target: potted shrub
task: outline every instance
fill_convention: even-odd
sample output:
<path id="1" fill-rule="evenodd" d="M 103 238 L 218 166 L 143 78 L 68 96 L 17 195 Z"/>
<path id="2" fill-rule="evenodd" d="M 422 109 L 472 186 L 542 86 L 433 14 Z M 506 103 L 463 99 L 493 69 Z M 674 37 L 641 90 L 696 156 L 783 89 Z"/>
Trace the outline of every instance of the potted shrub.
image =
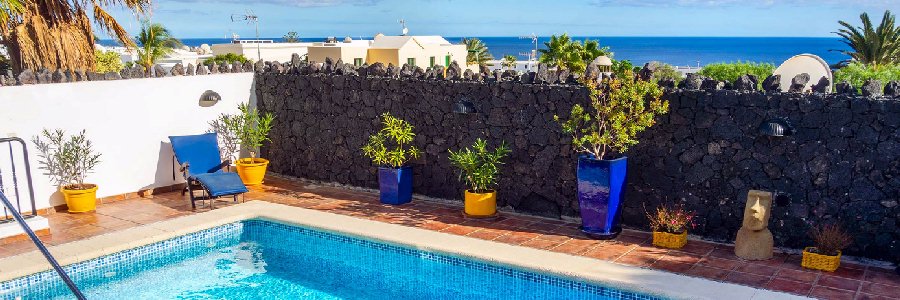
<path id="1" fill-rule="evenodd" d="M 84 182 L 85 177 L 99 162 L 100 154 L 93 150 L 91 141 L 86 138 L 84 129 L 76 135 L 67 136 L 62 128 L 51 131 L 44 129 L 40 136 L 34 136 L 32 140 L 38 151 L 40 169 L 45 170 L 52 182 L 58 186 L 65 199 L 69 212 L 76 213 L 92 211 L 96 209 L 96 197 L 97 185 Z"/>
<path id="2" fill-rule="evenodd" d="M 374 164 L 378 166 L 380 201 L 386 204 L 398 205 L 410 202 L 412 198 L 412 167 L 406 164 L 410 158 L 415 159 L 419 157 L 420 150 L 411 144 L 415 136 L 414 128 L 411 124 L 388 113 L 384 113 L 381 117 L 383 128 L 369 137 L 367 144 L 362 147 L 363 154 L 372 160 Z"/>
<path id="3" fill-rule="evenodd" d="M 568 119 L 555 118 L 561 125 L 563 132 L 572 135 L 573 149 L 579 153 L 577 172 L 577 184 L 579 205 L 582 222 L 581 230 L 592 238 L 603 239 L 614 239 L 622 229 L 618 224 L 621 204 L 621 198 L 625 183 L 627 158 L 623 153 L 631 146 L 637 144 L 636 135 L 654 124 L 654 116 L 668 112 L 668 102 L 660 99 L 662 92 L 656 83 L 637 79 L 631 70 L 626 70 L 622 77 L 616 78 L 605 78 L 600 82 L 588 79 L 582 81 L 589 93 L 590 103 L 588 110 L 578 104 L 573 106 Z"/>
<path id="4" fill-rule="evenodd" d="M 460 170 L 460 179 L 465 182 L 468 187 L 464 192 L 464 214 L 469 217 L 478 218 L 494 217 L 496 213 L 496 198 L 497 194 L 494 188 L 496 184 L 502 159 L 511 152 L 504 142 L 492 151 L 487 150 L 487 142 L 479 137 L 471 148 L 465 148 L 457 152 L 449 151 L 449 158 L 452 165 Z"/>
<path id="5" fill-rule="evenodd" d="M 850 245 L 852 241 L 851 237 L 839 224 L 828 224 L 814 227 L 810 230 L 810 235 L 814 243 L 814 247 L 807 247 L 803 250 L 802 257 L 801 266 L 805 268 L 833 272 L 838 268 L 840 263 L 841 251 Z"/>
<path id="6" fill-rule="evenodd" d="M 660 247 L 674 249 L 679 249 L 685 246 L 687 242 L 688 229 L 694 227 L 693 219 L 696 213 L 684 210 L 683 206 L 678 205 L 672 208 L 663 205 L 659 205 L 654 213 L 647 213 L 650 225 L 653 232 L 653 245 Z"/>
<path id="7" fill-rule="evenodd" d="M 233 115 L 224 115 L 220 117 L 220 121 L 233 135 L 237 140 L 241 146 L 248 150 L 249 157 L 239 158 L 235 163 L 237 172 L 245 185 L 258 185 L 263 182 L 269 161 L 265 159 L 256 157 L 262 142 L 269 140 L 268 135 L 272 128 L 273 114 L 269 113 L 262 115 L 255 109 L 243 103 L 238 106 L 241 114 Z M 226 155 L 231 155 L 231 153 L 226 153 Z"/>

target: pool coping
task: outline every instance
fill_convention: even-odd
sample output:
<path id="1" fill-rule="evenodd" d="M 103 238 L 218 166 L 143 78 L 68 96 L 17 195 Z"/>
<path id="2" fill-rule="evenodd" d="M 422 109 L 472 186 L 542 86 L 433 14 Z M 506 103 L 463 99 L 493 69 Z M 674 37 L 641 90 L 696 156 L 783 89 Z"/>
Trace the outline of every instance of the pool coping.
<path id="1" fill-rule="evenodd" d="M 676 299 L 719 299 L 727 297 L 731 300 L 748 299 L 810 299 L 801 296 L 693 277 L 640 267 L 628 266 L 590 258 L 506 244 L 462 236 L 318 211 L 262 201 L 248 201 L 244 203 L 92 237 L 48 248 L 61 265 L 67 265 L 84 261 L 125 250 L 158 242 L 210 228 L 245 220 L 258 218 L 288 224 L 299 225 L 413 248 L 425 251 L 431 251 L 469 258 L 596 283 L 608 287 Z M 25 276 L 52 269 L 38 250 L 18 255 L 0 259 L 0 282 Z"/>

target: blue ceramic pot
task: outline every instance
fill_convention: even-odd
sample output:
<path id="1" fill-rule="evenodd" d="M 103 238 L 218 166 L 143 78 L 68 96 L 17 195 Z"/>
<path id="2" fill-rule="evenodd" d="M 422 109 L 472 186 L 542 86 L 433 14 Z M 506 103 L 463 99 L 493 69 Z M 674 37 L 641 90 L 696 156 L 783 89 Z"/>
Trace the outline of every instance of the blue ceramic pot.
<path id="1" fill-rule="evenodd" d="M 578 161 L 577 174 L 578 184 L 577 188 L 582 224 L 581 230 L 591 238 L 600 239 L 613 239 L 622 231 L 619 222 L 622 194 L 625 185 L 627 156 L 612 160 L 600 160 L 588 155 L 581 155 Z"/>
<path id="2" fill-rule="evenodd" d="M 410 166 L 406 166 L 398 168 L 379 167 L 378 173 L 379 177 L 380 201 L 385 204 L 398 205 L 408 203 L 412 200 L 412 185 L 413 171 Z"/>

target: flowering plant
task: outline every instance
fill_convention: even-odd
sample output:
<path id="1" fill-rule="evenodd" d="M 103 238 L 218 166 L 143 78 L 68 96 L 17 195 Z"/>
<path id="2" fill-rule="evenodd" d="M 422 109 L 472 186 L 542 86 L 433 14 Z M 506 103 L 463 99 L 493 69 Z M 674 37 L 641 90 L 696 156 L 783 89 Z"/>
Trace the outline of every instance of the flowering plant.
<path id="1" fill-rule="evenodd" d="M 686 211 L 683 206 L 679 205 L 672 207 L 668 207 L 664 205 L 660 205 L 654 213 L 646 212 L 650 223 L 651 230 L 659 232 L 666 232 L 676 234 L 680 234 L 684 232 L 689 228 L 694 228 L 695 226 L 694 222 L 695 212 Z"/>

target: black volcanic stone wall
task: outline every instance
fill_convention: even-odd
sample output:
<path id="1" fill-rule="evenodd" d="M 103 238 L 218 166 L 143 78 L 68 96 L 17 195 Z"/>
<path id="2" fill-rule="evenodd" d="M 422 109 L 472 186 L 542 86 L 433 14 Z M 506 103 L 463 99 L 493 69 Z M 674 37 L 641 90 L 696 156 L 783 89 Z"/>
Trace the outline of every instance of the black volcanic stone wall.
<path id="1" fill-rule="evenodd" d="M 691 232 L 718 241 L 731 241 L 740 226 L 747 189 L 783 191 L 792 201 L 782 206 L 774 206 L 770 227 L 779 245 L 797 248 L 809 245 L 808 224 L 839 219 L 854 234 L 856 242 L 846 253 L 882 259 L 900 259 L 900 101 L 836 95 L 746 92 L 725 90 L 709 91 L 673 90 L 664 95 L 670 102 L 671 113 L 658 118 L 658 124 L 641 135 L 642 143 L 629 151 L 629 182 L 622 222 L 632 227 L 647 228 L 644 207 L 651 208 L 660 203 L 682 203 L 699 213 L 698 227 Z M 369 135 L 381 127 L 377 116 L 386 111 L 411 122 L 416 128 L 416 143 L 425 154 L 414 162 L 414 192 L 434 197 L 459 200 L 464 187 L 448 160 L 447 150 L 470 145 L 478 137 L 487 138 L 492 147 L 505 140 L 513 149 L 501 177 L 498 204 L 522 212 L 551 217 L 578 216 L 575 176 L 576 154 L 572 152 L 569 137 L 561 133 L 553 114 L 567 115 L 573 103 L 588 103 L 585 89 L 575 85 L 524 84 L 510 81 L 465 82 L 403 78 L 321 74 L 303 75 L 272 72 L 255 75 L 259 108 L 277 114 L 270 144 L 262 148 L 262 155 L 271 160 L 270 171 L 315 180 L 377 188 L 376 168 L 359 151 Z M 787 118 L 798 130 L 790 137 L 762 137 L 757 129 L 764 120 L 776 117 Z M 478 112 L 474 114 L 454 114 L 451 107 L 461 97 L 473 102 Z"/>

